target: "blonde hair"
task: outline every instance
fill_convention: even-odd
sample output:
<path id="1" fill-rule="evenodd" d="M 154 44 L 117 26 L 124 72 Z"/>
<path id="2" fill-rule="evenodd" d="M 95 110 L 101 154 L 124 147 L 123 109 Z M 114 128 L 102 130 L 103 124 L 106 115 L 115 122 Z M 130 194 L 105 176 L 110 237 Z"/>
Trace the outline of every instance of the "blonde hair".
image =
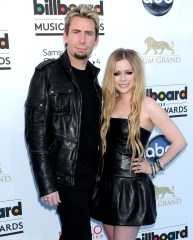
<path id="1" fill-rule="evenodd" d="M 135 83 L 133 88 L 132 93 L 130 104 L 131 104 L 131 109 L 130 113 L 128 117 L 128 127 L 129 131 L 127 143 L 126 147 L 129 149 L 132 149 L 132 162 L 137 153 L 139 158 L 142 158 L 144 154 L 144 150 L 142 145 L 140 141 L 140 114 L 142 102 L 145 94 L 145 81 L 144 76 L 143 63 L 139 55 L 136 51 L 128 49 L 119 48 L 111 53 L 108 59 L 104 75 L 102 90 L 103 97 L 102 122 L 101 132 L 102 144 L 103 153 L 105 153 L 107 144 L 106 139 L 107 132 L 110 124 L 110 120 L 113 110 L 115 102 L 116 95 L 115 91 L 114 78 L 114 71 L 117 61 L 123 60 L 125 59 L 129 61 L 133 68 L 135 80 Z"/>
<path id="2" fill-rule="evenodd" d="M 95 25 L 95 29 L 96 39 L 99 34 L 99 16 L 97 12 L 92 8 L 92 5 L 86 4 L 79 4 L 81 5 L 71 8 L 70 10 L 66 16 L 65 20 L 65 24 L 64 29 L 67 35 L 68 35 L 70 25 L 72 18 L 78 16 L 78 17 L 87 18 L 93 20 L 93 21 Z"/>

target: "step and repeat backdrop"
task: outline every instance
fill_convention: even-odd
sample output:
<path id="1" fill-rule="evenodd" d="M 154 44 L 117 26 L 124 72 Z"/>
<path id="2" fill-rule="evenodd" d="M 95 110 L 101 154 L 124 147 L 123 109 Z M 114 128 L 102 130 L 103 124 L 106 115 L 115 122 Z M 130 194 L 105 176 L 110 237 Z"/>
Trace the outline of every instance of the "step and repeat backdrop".
<path id="1" fill-rule="evenodd" d="M 192 187 L 193 177 L 193 166 L 192 155 L 193 143 L 192 136 L 193 108 L 191 97 L 193 93 L 193 0 L 175 0 L 95 0 L 91 1 L 85 0 L 22 0 L 14 1 L 0 0 L 0 151 L 0 237 L 4 240 L 58 240 L 60 233 L 60 225 L 56 209 L 47 207 L 39 202 L 37 189 L 31 169 L 24 139 L 24 105 L 30 80 L 36 65 L 40 62 L 50 58 L 57 58 L 64 51 L 63 34 L 65 17 L 68 10 L 71 6 L 86 3 L 92 4 L 96 9 L 100 18 L 100 42 L 89 59 L 100 69 L 99 80 L 101 84 L 107 58 L 114 49 L 121 47 L 135 49 L 142 55 L 145 66 L 147 88 L 145 93 L 159 103 L 181 130 L 187 139 L 188 147 L 169 165 L 164 173 L 157 176 L 153 181 L 155 185 L 158 215 L 156 224 L 149 226 L 141 227 L 137 240 L 193 239 L 193 209 L 192 205 L 193 201 Z M 160 131 L 155 129 L 152 133 L 146 155 L 150 161 L 157 156 L 162 156 L 170 144 Z M 91 220 L 93 240 L 107 240 L 101 223 Z"/>

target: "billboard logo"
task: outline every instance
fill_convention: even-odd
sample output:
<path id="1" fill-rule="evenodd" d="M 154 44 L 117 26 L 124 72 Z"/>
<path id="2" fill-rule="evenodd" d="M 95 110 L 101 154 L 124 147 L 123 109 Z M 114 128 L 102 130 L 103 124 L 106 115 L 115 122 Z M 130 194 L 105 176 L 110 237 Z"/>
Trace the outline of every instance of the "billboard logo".
<path id="1" fill-rule="evenodd" d="M 150 87 L 150 85 L 146 90 L 146 96 L 147 96 L 153 99 L 161 105 L 170 117 L 186 117 L 187 115 L 187 107 L 188 91 L 188 87 L 183 85 L 184 84 L 178 84 L 180 85 L 174 84 L 176 85 L 162 85 L 164 86 L 159 85 Z"/>
<path id="2" fill-rule="evenodd" d="M 22 213 L 22 204 L 20 200 L 10 200 L 6 201 L 1 201 L 0 204 L 0 237 L 8 236 L 16 234 L 20 234 L 24 232 L 23 230 Z"/>
<path id="3" fill-rule="evenodd" d="M 9 51 L 9 37 L 7 32 L 3 31 L 3 35 L 0 35 L 0 70 L 11 70 L 10 64 L 11 64 L 10 58 L 9 54 L 11 54 L 7 51 Z M 0 32 L 1 34 L 1 29 Z"/>
<path id="4" fill-rule="evenodd" d="M 188 226 L 185 226 L 185 228 L 180 230 L 179 231 L 179 226 L 175 226 L 173 230 L 171 229 L 170 232 L 163 232 L 158 233 L 153 232 L 147 233 L 142 233 L 140 238 L 136 238 L 136 240 L 168 240 L 166 239 L 170 240 L 186 238 L 188 238 Z M 167 231 L 168 231 L 168 227 L 167 226 Z M 178 227 L 178 229 L 175 228 Z M 169 227 L 171 228 L 173 227 Z M 161 230 L 163 231 L 163 229 Z M 157 230 L 158 232 L 158 229 Z"/>
<path id="5" fill-rule="evenodd" d="M 45 3 L 44 4 L 38 3 L 37 4 L 37 0 L 34 0 L 34 15 L 44 15 L 42 14 L 49 15 L 66 15 L 68 10 L 68 8 L 65 4 L 61 4 L 60 1 L 60 0 L 56 2 L 55 0 L 51 1 L 53 0 L 45 1 Z M 73 4 L 69 6 L 69 8 L 75 5 L 73 5 Z"/>
<path id="6" fill-rule="evenodd" d="M 12 206 L 0 208 L 0 218 L 7 218 L 9 217 L 22 215 L 22 206 L 20 201 L 19 201 L 16 206 L 10 207 Z"/>
<path id="7" fill-rule="evenodd" d="M 9 49 L 9 43 L 8 34 L 6 33 L 5 32 L 3 37 L 0 37 L 0 49 Z"/>
<path id="8" fill-rule="evenodd" d="M 172 7 L 173 3 L 173 0 L 142 0 L 144 7 L 151 15 L 158 16 L 162 16 L 168 13 Z"/>
<path id="9" fill-rule="evenodd" d="M 68 11 L 77 6 L 74 4 L 69 4 L 69 6 L 66 5 L 61 3 L 60 0 L 44 0 L 44 3 L 38 3 L 37 0 L 33 0 L 34 6 L 34 15 L 44 15 L 42 14 L 49 15 L 66 15 Z M 103 3 L 101 0 L 99 5 L 97 5 L 93 6 L 93 8 L 99 15 L 103 15 Z"/>
<path id="10" fill-rule="evenodd" d="M 68 12 L 68 11 L 76 6 L 75 4 L 69 1 L 69 3 L 63 3 L 62 0 L 33 0 L 34 12 L 34 16 L 38 18 L 35 19 L 35 35 L 38 36 L 62 36 L 64 31 L 64 26 L 65 16 Z M 100 1 L 99 4 L 94 5 L 90 4 L 93 9 L 99 16 L 104 16 L 103 1 Z M 104 19 L 100 19 L 100 22 L 99 35 L 104 35 Z"/>
<path id="11" fill-rule="evenodd" d="M 172 91 L 166 91 L 168 92 L 163 91 L 157 92 L 153 92 L 151 88 L 150 89 L 146 89 L 146 95 L 150 97 L 151 98 L 152 98 L 156 101 L 158 100 L 161 101 L 169 100 L 167 101 L 178 100 L 178 99 L 185 100 L 183 99 L 187 100 L 187 88 L 186 86 L 183 90 L 179 91 L 180 90 Z"/>

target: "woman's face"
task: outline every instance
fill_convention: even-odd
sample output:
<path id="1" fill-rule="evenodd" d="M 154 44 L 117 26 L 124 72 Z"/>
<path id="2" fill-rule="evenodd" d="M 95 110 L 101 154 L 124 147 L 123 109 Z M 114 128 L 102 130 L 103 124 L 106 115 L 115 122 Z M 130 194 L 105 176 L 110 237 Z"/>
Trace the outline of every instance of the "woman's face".
<path id="1" fill-rule="evenodd" d="M 132 90 L 135 82 L 134 71 L 132 66 L 128 60 L 124 59 L 124 60 L 117 61 L 116 66 L 115 64 L 114 79 L 115 88 L 119 93 L 120 94 L 124 94 L 131 93 Z"/>

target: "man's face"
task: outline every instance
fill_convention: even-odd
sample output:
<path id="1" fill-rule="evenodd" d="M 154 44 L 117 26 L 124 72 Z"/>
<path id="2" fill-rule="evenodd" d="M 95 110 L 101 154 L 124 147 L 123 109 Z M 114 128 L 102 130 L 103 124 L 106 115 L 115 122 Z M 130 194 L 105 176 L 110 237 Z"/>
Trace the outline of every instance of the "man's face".
<path id="1" fill-rule="evenodd" d="M 84 60 L 88 59 L 93 50 L 94 46 L 96 46 L 98 42 L 98 37 L 96 37 L 94 21 L 90 19 L 79 17 L 77 16 L 72 19 L 69 28 L 69 30 L 68 35 L 65 31 L 64 34 L 64 40 L 67 45 L 68 54 L 72 57 L 78 59 L 84 59 Z"/>

